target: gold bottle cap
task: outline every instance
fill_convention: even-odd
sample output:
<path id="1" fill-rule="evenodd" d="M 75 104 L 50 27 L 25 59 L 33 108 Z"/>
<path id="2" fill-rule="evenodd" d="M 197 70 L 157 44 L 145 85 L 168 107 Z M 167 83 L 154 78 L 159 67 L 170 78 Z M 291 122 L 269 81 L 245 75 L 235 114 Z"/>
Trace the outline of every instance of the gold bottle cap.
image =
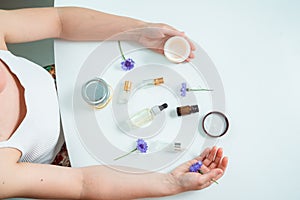
<path id="1" fill-rule="evenodd" d="M 157 85 L 165 83 L 164 82 L 163 77 L 158 78 L 154 79 L 154 85 Z"/>
<path id="2" fill-rule="evenodd" d="M 124 91 L 130 91 L 132 86 L 132 82 L 130 81 L 125 81 L 124 85 L 124 89 L 123 87 Z"/>

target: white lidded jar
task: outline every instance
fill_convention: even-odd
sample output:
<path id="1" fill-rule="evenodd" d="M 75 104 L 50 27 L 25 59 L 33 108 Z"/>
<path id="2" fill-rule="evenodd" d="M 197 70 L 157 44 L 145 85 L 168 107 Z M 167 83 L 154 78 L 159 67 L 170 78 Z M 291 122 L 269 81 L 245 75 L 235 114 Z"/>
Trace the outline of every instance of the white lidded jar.
<path id="1" fill-rule="evenodd" d="M 170 38 L 165 42 L 164 49 L 164 54 L 169 61 L 176 63 L 180 63 L 184 61 L 189 57 L 191 49 L 191 47 L 189 43 L 184 37 L 179 36 L 175 36 Z"/>

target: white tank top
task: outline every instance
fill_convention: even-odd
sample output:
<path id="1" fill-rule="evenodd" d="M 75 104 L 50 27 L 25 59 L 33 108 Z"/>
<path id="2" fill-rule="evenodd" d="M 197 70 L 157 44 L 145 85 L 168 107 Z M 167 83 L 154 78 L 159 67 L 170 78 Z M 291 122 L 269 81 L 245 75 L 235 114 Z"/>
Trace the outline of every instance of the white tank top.
<path id="1" fill-rule="evenodd" d="M 7 141 L 0 142 L 0 148 L 8 147 L 18 149 L 22 154 L 19 162 L 50 163 L 56 155 L 57 151 L 61 144 L 60 129 L 60 119 L 58 103 L 54 80 L 48 72 L 38 65 L 28 60 L 14 55 L 8 51 L 0 50 L 0 59 L 8 66 L 12 73 L 14 73 L 24 88 L 25 103 L 27 108 L 27 112 L 25 117 L 17 129 Z"/>

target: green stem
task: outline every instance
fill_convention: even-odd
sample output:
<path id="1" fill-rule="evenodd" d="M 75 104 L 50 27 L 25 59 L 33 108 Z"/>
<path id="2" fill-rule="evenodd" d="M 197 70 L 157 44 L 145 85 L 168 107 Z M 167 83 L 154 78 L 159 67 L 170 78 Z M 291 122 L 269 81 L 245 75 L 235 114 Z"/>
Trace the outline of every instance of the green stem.
<path id="1" fill-rule="evenodd" d="M 217 184 L 219 184 L 216 180 L 212 179 L 210 180 Z M 198 172 L 203 175 L 204 174 L 199 168 Z"/>
<path id="2" fill-rule="evenodd" d="M 125 62 L 126 59 L 122 50 L 121 46 L 121 42 L 119 40 L 118 42 L 119 50 L 120 50 L 122 57 L 124 60 Z"/>
<path id="3" fill-rule="evenodd" d="M 195 89 L 187 88 L 186 91 L 214 91 L 211 89 Z"/>
<path id="4" fill-rule="evenodd" d="M 113 160 L 117 160 L 122 158 L 132 153 L 138 149 L 136 148 L 131 151 L 127 153 L 126 154 L 116 158 Z"/>

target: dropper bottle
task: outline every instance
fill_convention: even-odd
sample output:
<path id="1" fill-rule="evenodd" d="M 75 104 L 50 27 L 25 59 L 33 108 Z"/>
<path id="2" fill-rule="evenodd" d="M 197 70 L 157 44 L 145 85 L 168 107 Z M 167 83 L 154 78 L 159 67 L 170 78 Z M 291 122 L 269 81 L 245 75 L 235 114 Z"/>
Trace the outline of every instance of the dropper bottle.
<path id="1" fill-rule="evenodd" d="M 131 123 L 136 127 L 141 127 L 146 124 L 152 121 L 156 115 L 160 114 L 160 113 L 169 106 L 167 105 L 169 104 L 165 103 L 161 105 L 157 105 L 151 108 L 152 109 L 147 108 L 140 111 L 135 114 L 131 117 L 130 118 Z"/>
<path id="2" fill-rule="evenodd" d="M 189 115 L 189 114 L 199 112 L 199 108 L 198 105 L 190 105 L 192 106 L 186 105 L 188 106 L 184 106 L 178 107 L 176 108 L 177 114 L 178 116 Z"/>

